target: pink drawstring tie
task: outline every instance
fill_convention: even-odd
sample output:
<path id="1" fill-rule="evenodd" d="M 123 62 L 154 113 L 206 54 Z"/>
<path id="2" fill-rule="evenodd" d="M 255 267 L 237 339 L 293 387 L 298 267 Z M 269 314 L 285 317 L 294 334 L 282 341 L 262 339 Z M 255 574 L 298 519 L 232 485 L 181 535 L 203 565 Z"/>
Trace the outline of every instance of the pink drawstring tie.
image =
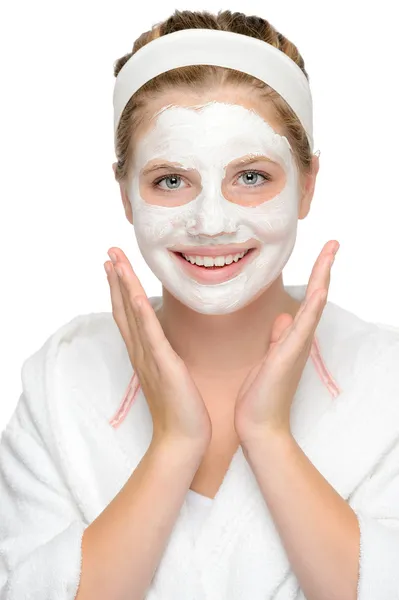
<path id="1" fill-rule="evenodd" d="M 321 380 L 335 399 L 341 391 L 334 380 L 332 376 L 326 367 L 320 352 L 320 347 L 316 336 L 314 336 L 310 353 L 311 358 L 318 374 Z M 117 428 L 123 421 L 126 417 L 138 393 L 140 386 L 136 373 L 134 373 L 129 383 L 123 399 L 120 406 L 115 414 L 109 421 L 112 427 Z"/>

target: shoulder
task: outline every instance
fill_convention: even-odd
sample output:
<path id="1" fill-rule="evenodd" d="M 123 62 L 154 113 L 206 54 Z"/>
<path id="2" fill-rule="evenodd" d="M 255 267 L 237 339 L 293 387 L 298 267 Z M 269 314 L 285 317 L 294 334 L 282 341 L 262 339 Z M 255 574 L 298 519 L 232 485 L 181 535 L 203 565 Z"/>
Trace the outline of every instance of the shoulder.
<path id="1" fill-rule="evenodd" d="M 108 420 L 119 407 L 133 374 L 133 370 L 125 343 L 113 316 L 112 312 L 94 312 L 76 316 L 62 325 L 52 333 L 36 351 L 24 361 L 21 371 L 23 390 L 23 397 L 20 403 L 25 402 L 33 417 L 51 412 L 51 405 L 56 399 L 65 403 L 79 402 L 91 407 Z M 163 298 L 159 296 L 152 296 L 148 298 L 155 310 Z M 41 417 L 35 420 L 42 422 Z"/>
<path id="2" fill-rule="evenodd" d="M 328 337 L 333 345 L 337 345 L 341 347 L 348 343 L 350 350 L 360 350 L 363 348 L 365 352 L 379 350 L 383 351 L 391 347 L 395 347 L 399 342 L 399 327 L 395 327 L 391 325 L 366 320 L 336 303 L 329 301 L 326 306 L 325 314 L 320 323 L 320 329 L 321 335 Z"/>
<path id="3" fill-rule="evenodd" d="M 40 381 L 45 387 L 47 377 L 52 368 L 56 368 L 61 359 L 65 367 L 75 371 L 82 368 L 82 359 L 86 365 L 90 366 L 107 355 L 112 356 L 112 351 L 121 343 L 121 336 L 111 313 L 105 312 L 78 315 L 55 330 L 35 352 L 25 360 L 22 366 L 22 382 L 29 385 Z"/>
<path id="4" fill-rule="evenodd" d="M 132 374 L 132 369 L 125 344 L 111 312 L 99 312 L 78 315 L 55 330 L 34 353 L 23 362 L 21 370 L 22 393 L 10 421 L 10 425 L 23 417 L 24 422 L 33 424 L 42 440 L 48 435 L 52 427 L 51 422 L 52 405 L 60 401 L 70 404 L 78 402 L 85 402 L 106 415 L 111 414 L 119 402 Z"/>
<path id="5" fill-rule="evenodd" d="M 374 389 L 379 396 L 383 390 L 399 391 L 399 375 L 397 371 L 399 367 L 399 329 L 392 326 L 365 320 L 352 312 L 330 301 L 326 306 L 318 327 L 316 333 L 321 349 L 322 355 L 333 375 L 344 390 L 358 389 L 363 386 L 364 382 L 370 382 L 369 397 Z"/>
<path id="6" fill-rule="evenodd" d="M 323 356 L 331 366 L 340 369 L 346 364 L 350 364 L 352 372 L 358 368 L 364 367 L 376 359 L 383 360 L 397 355 L 399 342 L 399 327 L 378 322 L 368 321 L 349 310 L 328 299 L 316 330 L 316 337 L 321 347 Z M 286 287 L 290 294 L 298 300 L 302 300 L 306 292 L 306 285 L 294 285 Z"/>

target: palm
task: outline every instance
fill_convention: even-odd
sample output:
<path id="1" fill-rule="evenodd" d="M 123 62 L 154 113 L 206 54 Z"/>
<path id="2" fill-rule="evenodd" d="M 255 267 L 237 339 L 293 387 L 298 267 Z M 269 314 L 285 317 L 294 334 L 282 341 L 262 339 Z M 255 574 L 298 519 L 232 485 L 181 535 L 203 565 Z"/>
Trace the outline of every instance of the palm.
<path id="1" fill-rule="evenodd" d="M 262 369 L 262 375 L 268 367 L 273 368 L 276 364 L 278 357 L 279 346 L 285 338 L 293 322 L 292 316 L 287 313 L 281 313 L 275 320 L 273 324 L 272 329 L 269 346 L 265 355 L 250 371 L 244 380 L 239 390 L 236 401 L 235 410 L 235 427 L 238 432 L 241 426 L 244 425 L 243 421 L 252 413 L 256 410 L 255 402 L 257 397 L 256 390 L 259 378 L 258 375 Z"/>

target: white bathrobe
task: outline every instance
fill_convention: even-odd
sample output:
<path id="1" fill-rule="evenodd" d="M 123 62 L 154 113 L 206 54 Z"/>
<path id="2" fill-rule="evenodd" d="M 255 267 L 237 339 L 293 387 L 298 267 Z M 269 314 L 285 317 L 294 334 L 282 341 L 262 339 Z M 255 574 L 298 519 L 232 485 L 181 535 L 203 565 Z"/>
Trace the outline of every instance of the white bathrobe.
<path id="1" fill-rule="evenodd" d="M 11 419 L 2 434 L 0 449 L 0 600 L 74 600 L 81 571 L 81 541 L 84 530 L 116 496 L 143 457 L 152 438 L 152 419 L 141 389 L 137 387 L 124 343 L 110 312 L 79 315 L 54 333 L 22 366 L 23 390 Z M 360 573 L 358 589 L 358 600 L 399 600 L 399 332 L 361 319 L 329 301 L 316 331 L 314 347 L 306 365 L 291 409 L 292 434 L 314 465 L 356 512 L 361 530 Z M 306 600 L 285 553 L 266 504 L 240 446 L 198 532 L 193 534 L 189 504 L 186 498 L 145 599 L 154 600 Z M 303 298 L 306 286 L 285 286 L 292 297 Z M 152 297 L 154 308 L 162 298 Z"/>

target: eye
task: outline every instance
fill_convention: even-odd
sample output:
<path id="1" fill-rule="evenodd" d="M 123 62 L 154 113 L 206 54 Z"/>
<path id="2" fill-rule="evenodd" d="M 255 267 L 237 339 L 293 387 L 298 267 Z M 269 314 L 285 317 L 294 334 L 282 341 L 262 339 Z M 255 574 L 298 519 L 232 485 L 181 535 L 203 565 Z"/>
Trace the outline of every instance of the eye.
<path id="1" fill-rule="evenodd" d="M 248 186 L 257 187 L 261 185 L 265 181 L 270 181 L 271 177 L 267 174 L 263 174 L 257 171 L 245 171 L 238 177 L 237 181 L 242 178 L 243 178 L 244 185 Z"/>
<path id="2" fill-rule="evenodd" d="M 166 191 L 171 190 L 179 189 L 183 186 L 179 185 L 184 182 L 179 175 L 175 175 L 171 174 L 173 175 L 168 175 L 163 177 L 159 179 L 154 182 L 154 187 L 158 187 L 161 189 Z M 161 183 L 166 185 L 160 185 Z"/>

